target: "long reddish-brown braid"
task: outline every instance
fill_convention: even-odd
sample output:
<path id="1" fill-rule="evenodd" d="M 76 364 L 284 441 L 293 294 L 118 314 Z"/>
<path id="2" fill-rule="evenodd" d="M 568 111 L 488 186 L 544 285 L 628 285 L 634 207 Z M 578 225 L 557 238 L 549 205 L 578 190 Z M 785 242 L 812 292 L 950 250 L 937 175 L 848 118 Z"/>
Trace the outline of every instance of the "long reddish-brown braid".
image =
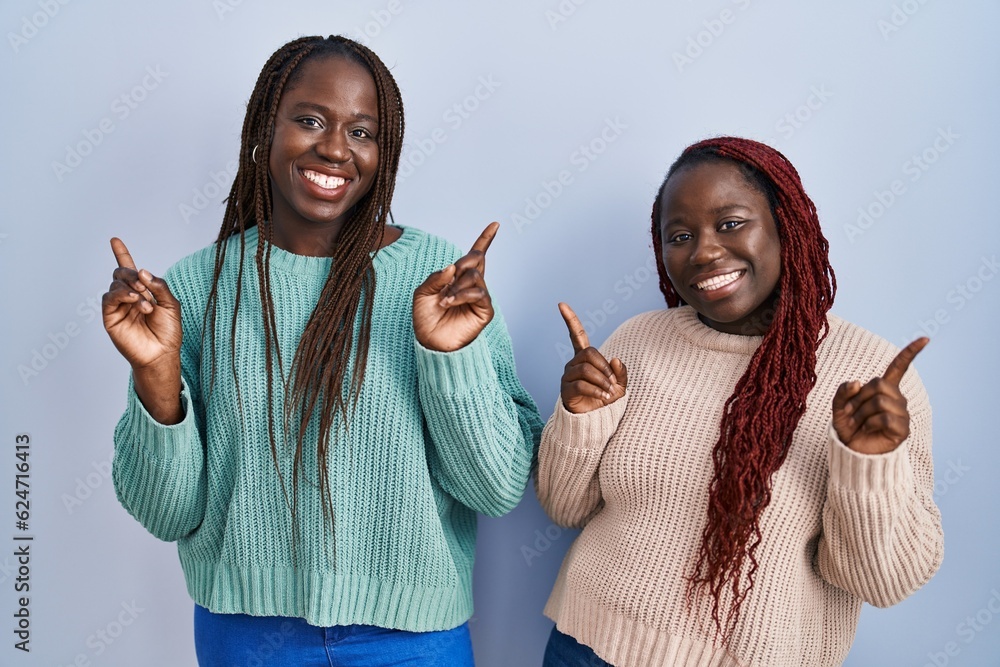
<path id="1" fill-rule="evenodd" d="M 215 331 L 218 285 L 230 242 L 239 237 L 239 260 L 234 312 L 230 329 L 233 377 L 242 411 L 242 404 L 235 357 L 236 316 L 242 295 L 246 231 L 256 225 L 259 229 L 255 259 L 262 308 L 268 393 L 268 428 L 272 457 L 291 513 L 294 543 L 297 529 L 298 484 L 303 460 L 307 423 L 319 412 L 319 437 L 316 446 L 319 491 L 324 517 L 332 527 L 333 511 L 326 464 L 331 430 L 338 414 L 347 422 L 349 404 L 362 385 L 368 355 L 375 279 L 371 250 L 378 247 L 385 231 L 403 141 L 404 125 L 402 98 L 394 78 L 379 57 L 365 46 L 341 36 L 297 38 L 278 49 L 264 65 L 248 102 L 242 131 L 239 168 L 231 189 L 216 246 L 214 275 L 204 319 L 202 341 L 208 336 L 212 360 L 210 392 L 216 377 Z M 273 239 L 269 155 L 275 119 L 282 93 L 295 82 L 305 61 L 333 57 L 345 58 L 366 67 L 375 82 L 378 104 L 378 128 L 376 138 L 379 154 L 376 176 L 368 194 L 356 205 L 330 252 L 332 267 L 316 306 L 306 326 L 291 365 L 283 413 L 283 429 L 295 437 L 291 499 L 280 470 L 275 435 L 274 387 L 275 360 L 281 377 L 286 377 L 277 341 L 275 307 L 270 288 L 270 247 Z M 353 322 L 360 317 L 356 341 Z"/>
<path id="2" fill-rule="evenodd" d="M 806 400 L 815 383 L 816 349 L 828 332 L 826 314 L 832 305 L 837 283 L 828 259 L 828 243 L 821 230 L 815 206 L 804 191 L 798 173 L 784 155 L 769 146 L 747 139 L 724 137 L 704 140 L 687 148 L 669 170 L 653 204 L 651 230 L 661 290 L 670 308 L 683 304 L 668 277 L 662 256 L 661 196 L 668 179 L 679 170 L 706 162 L 724 160 L 737 164 L 750 185 L 767 196 L 777 225 L 781 249 L 781 271 L 773 320 L 724 408 L 719 437 L 713 449 L 714 475 L 710 488 L 707 516 L 696 567 L 689 581 L 689 595 L 706 590 L 712 597 L 712 617 L 718 632 L 727 640 L 739 616 L 741 605 L 753 586 L 758 564 L 754 554 L 762 539 L 759 518 L 771 499 L 771 476 L 784 462 L 793 434 L 806 407 Z M 730 599 L 729 609 L 721 608 L 724 595 Z"/>

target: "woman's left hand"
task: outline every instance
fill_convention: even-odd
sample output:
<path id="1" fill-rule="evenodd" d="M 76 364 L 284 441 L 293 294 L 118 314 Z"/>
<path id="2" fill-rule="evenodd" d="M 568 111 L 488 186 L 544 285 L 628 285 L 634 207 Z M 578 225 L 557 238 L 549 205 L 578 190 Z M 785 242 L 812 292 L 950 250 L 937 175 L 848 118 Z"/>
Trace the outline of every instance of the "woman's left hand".
<path id="1" fill-rule="evenodd" d="M 495 315 L 491 299 L 484 280 L 486 253 L 499 228 L 499 222 L 491 222 L 477 239 L 469 253 L 447 267 L 430 275 L 414 292 L 413 305 L 413 322 L 416 338 L 425 348 L 445 352 L 457 350 L 472 342 Z"/>
<path id="2" fill-rule="evenodd" d="M 864 454 L 881 454 L 893 451 L 908 437 L 910 418 L 906 400 L 898 388 L 901 379 L 915 357 L 929 342 L 928 338 L 922 337 L 909 344 L 893 360 L 882 377 L 873 379 L 864 385 L 857 381 L 847 382 L 840 385 L 833 399 L 833 425 L 841 441 L 851 449 Z"/>

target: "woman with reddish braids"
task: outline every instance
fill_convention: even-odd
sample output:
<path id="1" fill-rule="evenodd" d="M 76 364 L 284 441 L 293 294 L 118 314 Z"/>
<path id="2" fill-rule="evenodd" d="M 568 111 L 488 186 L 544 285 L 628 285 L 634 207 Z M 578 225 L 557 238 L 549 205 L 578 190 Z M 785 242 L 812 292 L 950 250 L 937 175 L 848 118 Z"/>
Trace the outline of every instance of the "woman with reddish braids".
<path id="1" fill-rule="evenodd" d="M 586 666 L 815 667 L 841 665 L 853 641 L 862 601 L 884 608 L 905 599 L 929 580 L 941 564 L 943 545 L 940 515 L 932 499 L 931 416 L 927 395 L 910 362 L 928 341 L 920 338 L 900 352 L 878 336 L 829 314 L 836 284 L 816 211 L 790 161 L 771 147 L 745 139 L 718 137 L 688 147 L 669 170 L 653 204 L 651 232 L 666 309 L 638 315 L 620 326 L 598 352 L 569 306 L 560 304 L 576 353 L 562 376 L 560 399 L 542 437 L 536 486 L 541 503 L 556 523 L 583 529 L 567 554 L 544 613 L 557 622 L 544 657 L 546 667 Z"/>
<path id="2" fill-rule="evenodd" d="M 477 511 L 498 517 L 516 506 L 527 483 L 541 422 L 533 402 L 516 377 L 509 335 L 485 285 L 485 255 L 499 225 L 490 224 L 467 253 L 417 228 L 388 223 L 404 128 L 400 91 L 384 63 L 368 48 L 342 37 L 305 37 L 282 46 L 265 63 L 246 109 L 239 165 L 216 243 L 176 263 L 162 279 L 137 268 L 121 240 L 111 240 L 118 264 L 103 302 L 104 327 L 132 368 L 127 408 L 115 431 L 114 484 L 120 501 L 155 537 L 176 542 L 189 593 L 194 600 L 195 650 L 202 667 L 339 665 L 472 666 L 469 625 Z"/>

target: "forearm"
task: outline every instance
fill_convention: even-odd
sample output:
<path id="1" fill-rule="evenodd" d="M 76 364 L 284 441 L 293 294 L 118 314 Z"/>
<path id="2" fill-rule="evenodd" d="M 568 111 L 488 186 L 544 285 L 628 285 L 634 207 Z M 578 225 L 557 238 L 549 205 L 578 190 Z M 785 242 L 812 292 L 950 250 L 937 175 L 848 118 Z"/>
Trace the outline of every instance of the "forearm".
<path id="1" fill-rule="evenodd" d="M 205 511 L 206 483 L 202 442 L 186 387 L 184 393 L 178 392 L 178 402 L 183 401 L 183 419 L 174 425 L 167 426 L 154 419 L 139 401 L 137 394 L 129 390 L 129 404 L 115 431 L 115 453 L 112 473 L 116 493 L 123 506 L 158 539 L 171 541 L 187 535 L 201 523 Z"/>
<path id="2" fill-rule="evenodd" d="M 446 491 L 468 507 L 488 515 L 498 516 L 511 510 L 520 501 L 527 481 L 541 424 L 534 402 L 507 369 L 512 359 L 494 360 L 494 352 L 482 335 L 463 349 L 447 353 L 432 352 L 416 343 L 420 401 L 431 438 L 429 458 L 432 473 Z"/>
<path id="3" fill-rule="evenodd" d="M 559 525 L 580 528 L 604 505 L 599 480 L 599 466 L 605 447 L 617 428 L 626 408 L 628 395 L 627 391 L 625 396 L 607 406 L 586 413 L 574 414 L 567 411 L 559 398 L 555 409 L 543 432 L 540 446 L 536 490 L 540 503 L 550 517 Z"/>
<path id="4" fill-rule="evenodd" d="M 903 600 L 927 582 L 939 567 L 943 556 L 943 538 L 939 513 L 931 498 L 932 488 L 927 488 L 914 473 L 909 443 L 905 442 L 893 452 L 879 455 L 866 455 L 851 451 L 839 441 L 831 430 L 829 461 L 830 476 L 827 500 L 823 512 L 823 534 L 818 545 L 817 570 L 829 582 L 876 606 L 885 607 Z"/>
<path id="5" fill-rule="evenodd" d="M 135 393 L 151 417 L 160 424 L 171 425 L 180 423 L 185 417 L 181 399 L 182 384 L 180 354 L 144 367 L 133 367 L 132 374 Z"/>

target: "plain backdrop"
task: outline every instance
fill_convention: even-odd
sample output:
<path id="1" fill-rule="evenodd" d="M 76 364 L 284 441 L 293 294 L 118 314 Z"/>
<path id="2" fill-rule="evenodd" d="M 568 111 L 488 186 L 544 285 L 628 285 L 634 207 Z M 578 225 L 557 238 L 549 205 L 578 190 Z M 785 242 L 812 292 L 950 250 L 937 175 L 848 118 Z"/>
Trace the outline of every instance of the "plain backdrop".
<path id="1" fill-rule="evenodd" d="M 118 505 L 109 477 L 113 427 L 124 408 L 127 367 L 108 341 L 96 307 L 115 267 L 107 239 L 120 234 L 139 263 L 157 273 L 215 238 L 234 170 L 245 103 L 262 65 L 275 48 L 299 35 L 343 33 L 368 43 L 392 69 L 405 97 L 407 142 L 393 209 L 395 219 L 469 246 L 489 220 L 503 223 L 490 254 L 489 285 L 509 324 L 522 380 L 547 418 L 554 404 L 569 343 L 555 303 L 573 304 L 598 345 L 629 315 L 664 306 L 653 277 L 648 222 L 652 197 L 668 165 L 684 146 L 708 135 L 735 134 L 770 142 L 791 158 L 819 209 L 840 286 L 834 312 L 899 344 L 926 333 L 934 342 L 915 362 L 933 399 L 937 501 L 943 514 L 947 553 L 939 574 L 912 598 L 889 610 L 864 609 L 848 666 L 1000 665 L 1000 545 L 996 431 L 1000 281 L 997 185 L 1000 49 L 995 38 L 1000 6 L 989 1 L 874 0 L 819 3 L 732 1 L 638 3 L 574 0 L 505 3 L 384 1 L 267 3 L 262 0 L 185 0 L 157 3 L 51 0 L 5 0 L 0 11 L 3 34 L 0 265 L 3 319 L 0 490 L 0 665 L 182 666 L 194 664 L 190 602 L 173 545 L 156 541 Z M 479 666 L 537 665 L 551 625 L 540 613 L 572 534 L 549 523 L 530 490 L 512 515 L 481 521 L 472 630 Z M 26 532 L 15 527 L 15 438 L 30 435 L 30 520 Z M 32 536 L 27 593 L 19 593 L 14 536 Z M 18 597 L 29 595 L 30 654 L 15 650 Z"/>

